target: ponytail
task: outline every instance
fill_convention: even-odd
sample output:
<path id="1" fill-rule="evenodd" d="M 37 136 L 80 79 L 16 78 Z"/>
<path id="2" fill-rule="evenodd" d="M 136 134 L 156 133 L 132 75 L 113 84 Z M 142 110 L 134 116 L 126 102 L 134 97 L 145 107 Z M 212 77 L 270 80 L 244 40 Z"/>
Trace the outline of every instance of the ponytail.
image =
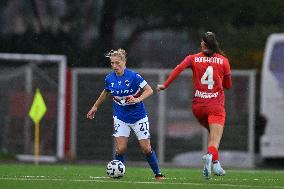
<path id="1" fill-rule="evenodd" d="M 211 56 L 215 53 L 222 54 L 220 55 L 226 56 L 224 52 L 220 49 L 219 44 L 216 38 L 216 36 L 213 32 L 209 32 L 209 31 L 203 34 L 202 39 L 206 45 L 207 49 L 204 53 L 209 56 Z"/>

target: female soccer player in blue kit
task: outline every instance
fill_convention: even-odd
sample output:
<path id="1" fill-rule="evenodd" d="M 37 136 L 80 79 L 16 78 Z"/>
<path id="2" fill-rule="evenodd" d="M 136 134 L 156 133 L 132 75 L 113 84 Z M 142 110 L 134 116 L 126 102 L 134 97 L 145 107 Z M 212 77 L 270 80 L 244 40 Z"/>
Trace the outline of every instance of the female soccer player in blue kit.
<path id="1" fill-rule="evenodd" d="M 92 119 L 100 106 L 110 93 L 113 98 L 113 103 L 114 111 L 113 115 L 114 123 L 114 131 L 113 136 L 115 137 L 116 145 L 116 150 L 115 159 L 124 162 L 125 160 L 125 155 L 127 148 L 128 138 L 130 134 L 130 130 L 132 129 L 136 135 L 141 149 L 147 160 L 154 174 L 156 179 L 160 180 L 166 177 L 162 174 L 161 174 L 156 155 L 150 144 L 149 122 L 143 101 L 150 96 L 153 92 L 152 88 L 147 83 L 139 74 L 126 68 L 126 53 L 124 49 L 119 49 L 116 51 L 112 50 L 105 55 L 110 59 L 110 60 L 113 71 L 105 77 L 105 87 L 93 106 L 87 114 L 87 118 Z"/>

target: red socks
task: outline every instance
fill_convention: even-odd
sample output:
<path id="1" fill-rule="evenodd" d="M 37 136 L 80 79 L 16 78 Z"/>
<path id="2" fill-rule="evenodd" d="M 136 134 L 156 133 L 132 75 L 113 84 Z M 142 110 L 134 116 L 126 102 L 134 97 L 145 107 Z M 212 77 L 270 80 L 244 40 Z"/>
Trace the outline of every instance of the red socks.
<path id="1" fill-rule="evenodd" d="M 219 159 L 218 150 L 217 148 L 213 146 L 209 146 L 207 152 L 208 150 L 208 153 L 212 154 L 212 161 L 217 161 Z"/>

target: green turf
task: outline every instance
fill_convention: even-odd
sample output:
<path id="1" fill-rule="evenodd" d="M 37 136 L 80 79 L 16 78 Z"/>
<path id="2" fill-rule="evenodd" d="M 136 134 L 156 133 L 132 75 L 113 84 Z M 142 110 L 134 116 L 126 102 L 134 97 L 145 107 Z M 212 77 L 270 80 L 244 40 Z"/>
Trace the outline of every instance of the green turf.
<path id="1" fill-rule="evenodd" d="M 180 169 L 168 168 L 163 168 L 163 172 L 167 175 L 167 179 L 163 181 L 154 181 L 150 168 L 126 167 L 126 175 L 120 179 L 111 179 L 106 177 L 105 167 L 100 165 L 37 165 L 39 166 L 28 164 L 2 164 L 0 167 L 0 189 L 76 189 L 129 189 L 174 189 L 179 188 L 195 189 L 199 188 L 206 189 L 245 188 L 267 189 L 270 188 L 284 189 L 284 171 L 252 170 L 239 170 L 227 169 L 227 175 L 224 177 L 219 177 L 215 176 L 210 180 L 203 180 L 201 169 L 196 169 L 184 168 Z"/>

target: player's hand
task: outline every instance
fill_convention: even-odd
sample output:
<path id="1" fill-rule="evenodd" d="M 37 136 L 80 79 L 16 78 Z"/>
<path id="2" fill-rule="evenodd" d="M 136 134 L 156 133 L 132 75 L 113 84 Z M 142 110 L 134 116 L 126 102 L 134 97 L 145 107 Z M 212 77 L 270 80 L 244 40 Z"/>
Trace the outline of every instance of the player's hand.
<path id="1" fill-rule="evenodd" d="M 162 90 L 165 90 L 167 88 L 163 85 L 158 84 L 156 89 L 158 93 L 159 92 Z"/>
<path id="2" fill-rule="evenodd" d="M 98 108 L 96 107 L 92 107 L 87 114 L 87 118 L 89 119 L 93 119 L 96 112 L 97 112 Z"/>
<path id="3" fill-rule="evenodd" d="M 126 103 L 139 103 L 140 101 L 140 99 L 138 98 L 136 98 L 132 96 L 127 96 L 126 99 Z"/>

